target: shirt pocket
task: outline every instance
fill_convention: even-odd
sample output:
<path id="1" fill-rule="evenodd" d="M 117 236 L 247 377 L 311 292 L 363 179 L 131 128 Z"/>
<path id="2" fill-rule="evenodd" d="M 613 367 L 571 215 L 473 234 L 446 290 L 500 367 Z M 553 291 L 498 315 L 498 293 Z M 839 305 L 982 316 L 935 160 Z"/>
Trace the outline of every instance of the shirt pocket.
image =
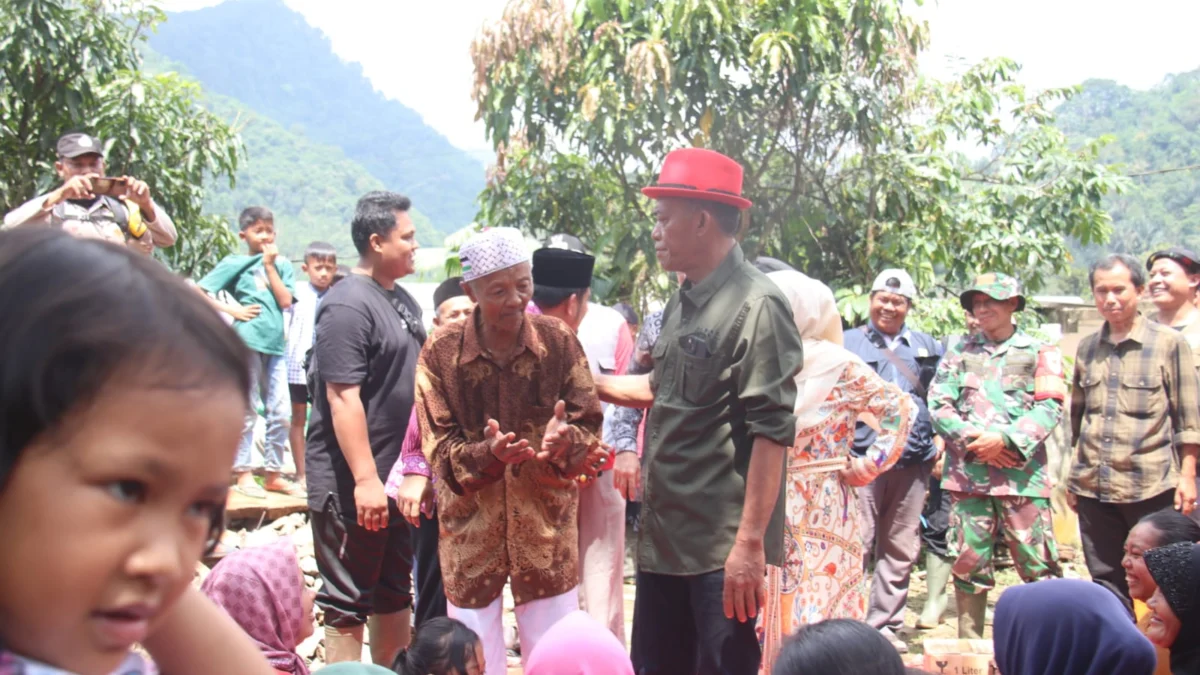
<path id="1" fill-rule="evenodd" d="M 652 391 L 656 392 L 663 382 L 664 370 L 666 358 L 667 346 L 664 340 L 660 338 L 652 347 L 650 351 L 651 357 L 651 379 Z"/>
<path id="2" fill-rule="evenodd" d="M 1084 397 L 1085 410 L 1088 413 L 1098 413 L 1104 408 L 1104 399 L 1107 393 L 1103 384 L 1105 378 L 1103 368 L 1093 367 L 1084 371 L 1079 382 L 1083 391 L 1073 393 Z"/>
<path id="3" fill-rule="evenodd" d="M 1014 413 L 1020 415 L 1032 402 L 1032 391 L 1034 386 L 1036 362 L 1033 358 L 1022 358 L 1018 359 L 1009 359 L 1005 364 L 1002 370 L 1002 388 Z"/>
<path id="4" fill-rule="evenodd" d="M 714 403 L 720 392 L 720 374 L 721 370 L 719 361 L 715 356 L 704 358 L 683 354 L 681 362 L 681 390 L 683 399 L 688 403 L 695 406 L 706 406 Z"/>
<path id="5" fill-rule="evenodd" d="M 962 373 L 962 377 L 960 383 L 960 402 L 958 406 L 959 411 L 972 409 L 978 403 L 983 387 L 983 378 L 979 373 L 969 370 Z"/>
<path id="6" fill-rule="evenodd" d="M 1122 374 L 1118 398 L 1118 410 L 1124 416 L 1139 419 L 1158 419 L 1165 415 L 1166 405 L 1162 376 L 1160 372 L 1142 374 Z"/>

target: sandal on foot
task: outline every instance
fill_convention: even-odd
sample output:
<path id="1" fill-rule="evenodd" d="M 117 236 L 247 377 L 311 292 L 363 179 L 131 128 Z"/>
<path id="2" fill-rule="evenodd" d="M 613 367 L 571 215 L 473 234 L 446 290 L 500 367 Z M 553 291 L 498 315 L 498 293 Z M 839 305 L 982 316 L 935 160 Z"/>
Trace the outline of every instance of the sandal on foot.
<path id="1" fill-rule="evenodd" d="M 235 485 L 233 488 L 234 491 L 247 497 L 257 499 L 267 499 L 267 493 L 265 489 L 256 483 L 248 485 Z"/>
<path id="2" fill-rule="evenodd" d="M 307 499 L 307 490 L 296 483 L 284 480 L 281 480 L 277 486 L 264 485 L 263 489 L 267 492 L 273 492 L 301 499 Z"/>

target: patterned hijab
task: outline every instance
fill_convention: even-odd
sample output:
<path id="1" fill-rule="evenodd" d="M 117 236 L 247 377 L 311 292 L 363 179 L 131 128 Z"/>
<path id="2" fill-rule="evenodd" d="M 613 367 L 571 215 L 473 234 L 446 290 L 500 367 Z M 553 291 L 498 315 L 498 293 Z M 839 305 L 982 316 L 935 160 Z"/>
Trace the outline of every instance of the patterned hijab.
<path id="1" fill-rule="evenodd" d="M 202 592 L 228 613 L 260 648 L 273 668 L 295 675 L 309 675 L 308 667 L 296 651 L 303 623 L 312 619 L 303 615 L 303 585 L 295 547 L 289 538 L 281 538 L 272 544 L 236 551 L 228 555 L 216 565 L 201 586 Z"/>
<path id="2" fill-rule="evenodd" d="M 1144 557 L 1147 569 L 1181 624 L 1173 645 L 1169 646 L 1172 672 L 1177 673 L 1200 673 L 1200 545 L 1183 542 L 1160 547 L 1146 551 Z"/>
<path id="3" fill-rule="evenodd" d="M 996 606 L 994 625 L 994 652 L 999 671 L 1008 675 L 1152 675 L 1158 660 L 1153 646 L 1140 632 L 1115 594 L 1095 583 L 1074 579 L 1051 579 L 1010 588 L 1003 593 Z"/>

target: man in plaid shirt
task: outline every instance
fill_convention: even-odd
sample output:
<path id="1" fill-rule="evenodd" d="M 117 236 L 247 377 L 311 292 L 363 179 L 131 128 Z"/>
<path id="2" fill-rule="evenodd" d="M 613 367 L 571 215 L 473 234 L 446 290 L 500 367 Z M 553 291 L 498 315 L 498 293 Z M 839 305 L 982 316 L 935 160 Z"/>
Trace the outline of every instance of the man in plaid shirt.
<path id="1" fill-rule="evenodd" d="M 1189 515 L 1196 507 L 1196 459 L 1200 449 L 1200 386 L 1189 345 L 1177 331 L 1139 316 L 1137 303 L 1146 283 L 1145 273 L 1138 261 L 1127 255 L 1111 255 L 1093 264 L 1088 276 L 1097 308 L 1106 320 L 1100 331 L 1084 339 L 1078 348 L 1073 383 L 1071 417 L 1076 449 L 1068 486 L 1079 516 L 1082 543 L 1091 578 L 1113 590 L 1129 605 L 1128 587 L 1121 564 L 1124 541 L 1130 529 L 1144 515 L 1171 506 Z"/>

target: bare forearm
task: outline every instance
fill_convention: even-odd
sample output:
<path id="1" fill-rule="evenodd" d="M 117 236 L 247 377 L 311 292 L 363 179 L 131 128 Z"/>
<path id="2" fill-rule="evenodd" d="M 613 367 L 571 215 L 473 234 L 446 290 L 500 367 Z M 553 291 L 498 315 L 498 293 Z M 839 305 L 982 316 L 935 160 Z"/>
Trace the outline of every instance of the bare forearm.
<path id="1" fill-rule="evenodd" d="M 742 516 L 737 535 L 739 541 L 757 545 L 761 545 L 772 514 L 777 502 L 783 474 L 785 448 L 771 440 L 761 437 L 755 437 L 746 482 L 746 492 Z"/>
<path id="2" fill-rule="evenodd" d="M 275 265 L 272 264 L 264 266 L 267 274 L 269 284 L 272 292 L 280 309 L 288 309 L 292 304 L 292 295 L 282 280 Z"/>
<path id="3" fill-rule="evenodd" d="M 653 392 L 650 386 L 649 375 L 626 376 L 596 375 L 595 380 L 599 397 L 604 402 L 631 408 L 649 408 L 653 402 Z"/>
<path id="4" fill-rule="evenodd" d="M 363 482 L 373 477 L 378 479 L 377 468 L 371 451 L 365 411 L 359 393 L 359 386 L 344 388 L 338 385 L 326 384 L 327 391 L 336 439 L 356 482 Z"/>
<path id="5" fill-rule="evenodd" d="M 1185 444 L 1181 446 L 1181 475 L 1186 478 L 1190 476 L 1193 480 L 1196 476 L 1197 460 L 1200 455 L 1200 446 L 1192 444 Z"/>
<path id="6" fill-rule="evenodd" d="M 172 675 L 208 675 L 212 673 L 237 673 L 241 675 L 273 675 L 274 671 L 260 650 L 231 618 L 194 588 L 189 586 L 159 627 L 144 643 L 160 672 Z"/>

